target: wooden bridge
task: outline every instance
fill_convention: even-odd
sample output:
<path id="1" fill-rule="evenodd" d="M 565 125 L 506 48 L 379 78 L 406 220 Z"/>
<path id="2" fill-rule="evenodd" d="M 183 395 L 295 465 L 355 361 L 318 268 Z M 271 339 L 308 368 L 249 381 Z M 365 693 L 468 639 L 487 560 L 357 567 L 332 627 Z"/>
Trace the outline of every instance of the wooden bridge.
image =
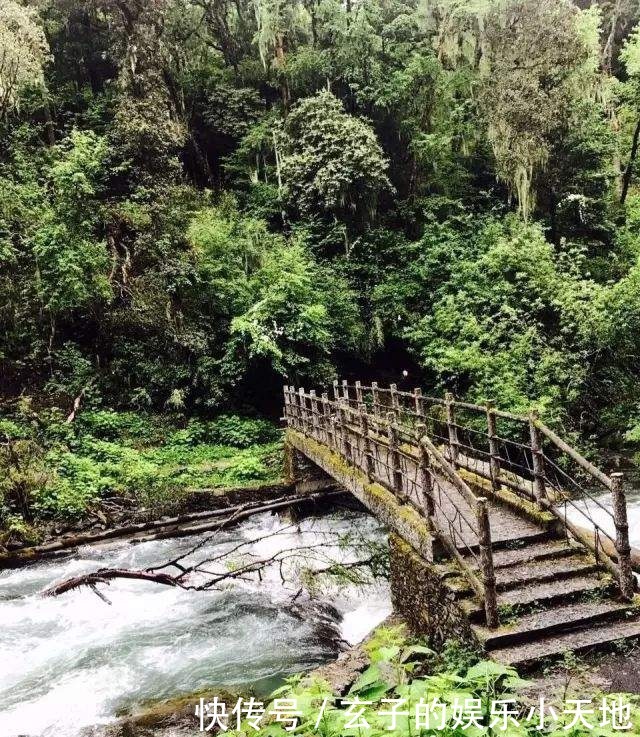
<path id="1" fill-rule="evenodd" d="M 570 651 L 585 651 L 640 637 L 640 611 L 630 551 L 626 505 L 621 474 L 606 475 L 542 423 L 535 413 L 524 417 L 500 411 L 491 403 L 482 406 L 454 400 L 450 393 L 443 398 L 423 396 L 420 390 L 408 391 L 334 381 L 332 396 L 285 386 L 284 402 L 288 444 L 299 464 L 308 462 L 355 494 L 390 529 L 391 582 L 394 605 L 416 631 L 441 641 L 451 637 L 472 639 L 500 661 L 523 666 Z"/>

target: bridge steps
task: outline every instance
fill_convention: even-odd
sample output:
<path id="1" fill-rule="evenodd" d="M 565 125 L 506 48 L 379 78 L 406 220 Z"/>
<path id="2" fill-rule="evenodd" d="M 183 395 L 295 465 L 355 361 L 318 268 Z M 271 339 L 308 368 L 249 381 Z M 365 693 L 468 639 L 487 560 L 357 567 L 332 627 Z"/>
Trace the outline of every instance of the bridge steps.
<path id="1" fill-rule="evenodd" d="M 576 551 L 583 551 L 584 549 L 568 542 L 565 539 L 559 540 L 552 539 L 543 541 L 533 545 L 525 547 L 510 548 L 499 550 L 495 550 L 493 557 L 496 568 L 506 568 L 528 562 L 543 560 L 550 558 L 558 559 L 562 557 L 575 555 Z"/>
<path id="2" fill-rule="evenodd" d="M 599 570 L 593 558 L 565 540 L 550 540 L 527 548 L 496 551 L 495 559 L 499 606 L 502 612 L 503 625 L 493 631 L 483 625 L 484 611 L 473 599 L 473 592 L 463 585 L 454 588 L 461 605 L 471 621 L 473 629 L 489 656 L 499 661 L 525 669 L 536 666 L 543 660 L 560 658 L 568 650 L 579 652 L 595 649 L 607 649 L 618 640 L 640 638 L 640 596 L 631 604 L 616 601 L 611 577 Z"/>
<path id="3" fill-rule="evenodd" d="M 517 667 L 521 670 L 529 669 L 548 659 L 558 659 L 566 652 L 571 651 L 579 654 L 592 650 L 601 650 L 614 647 L 619 642 L 627 643 L 640 639 L 640 619 L 636 617 L 632 621 L 608 622 L 603 622 L 594 626 L 586 622 L 583 627 L 559 634 L 539 638 L 534 641 L 517 646 L 494 650 L 490 652 L 491 657 L 500 662 Z"/>
<path id="4" fill-rule="evenodd" d="M 291 445 L 348 490 L 385 523 L 409 551 L 395 545 L 395 604 L 413 629 L 442 642 L 448 637 L 477 637 L 492 658 L 524 667 L 572 651 L 610 647 L 615 641 L 640 639 L 640 598 L 632 572 L 625 501 L 619 474 L 605 475 L 531 414 L 527 419 L 468 403 L 425 399 L 418 390 L 408 395 L 392 387 L 384 393 L 375 385 L 366 393 L 359 384 L 353 392 L 344 381 L 341 389 L 334 383 L 334 400 L 285 387 L 285 408 Z M 606 515 L 600 523 L 574 500 L 589 499 Z M 587 520 L 573 524 L 566 509 L 573 505 Z M 476 413 L 474 421 L 461 419 L 468 412 Z M 606 499 L 602 503 L 594 495 L 603 492 Z"/>
<path id="5" fill-rule="evenodd" d="M 550 559 L 525 563 L 520 566 L 511 566 L 506 569 L 497 569 L 496 574 L 496 584 L 499 592 L 512 590 L 530 584 L 532 580 L 538 583 L 558 581 L 578 575 L 583 577 L 597 570 L 596 563 L 585 556 L 576 555 L 572 557 L 567 557 L 560 560 Z"/>
<path id="6" fill-rule="evenodd" d="M 489 651 L 501 650 L 545 637 L 560 634 L 572 629 L 624 619 L 629 614 L 636 615 L 633 606 L 609 601 L 582 601 L 534 612 L 520 617 L 512 624 L 507 623 L 498 630 L 492 630 L 479 626 L 474 627 L 476 633 Z"/>
<path id="7" fill-rule="evenodd" d="M 558 558 L 545 558 L 501 567 L 497 566 L 495 571 L 497 592 L 503 592 L 528 586 L 535 582 L 536 584 L 549 583 L 577 576 L 584 577 L 598 570 L 597 564 L 587 556 L 577 554 L 569 548 L 570 555 L 564 555 Z M 455 589 L 459 598 L 466 594 L 471 596 L 473 592 L 467 580 L 461 574 L 459 570 L 454 570 L 446 566 L 435 566 L 443 579 L 447 579 L 450 586 Z"/>

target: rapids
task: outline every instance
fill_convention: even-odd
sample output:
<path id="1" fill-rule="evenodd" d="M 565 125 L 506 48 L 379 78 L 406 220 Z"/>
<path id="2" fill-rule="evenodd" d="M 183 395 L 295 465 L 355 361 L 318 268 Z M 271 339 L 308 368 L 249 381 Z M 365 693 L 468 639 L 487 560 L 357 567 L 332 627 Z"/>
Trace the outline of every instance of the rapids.
<path id="1" fill-rule="evenodd" d="M 165 562 L 192 548 L 199 538 L 192 537 L 135 544 L 121 542 L 83 548 L 76 556 L 0 573 L 0 736 L 75 737 L 83 727 L 111 722 L 118 712 L 147 700 L 172 697 L 209 687 L 250 687 L 264 693 L 280 683 L 283 677 L 334 659 L 345 644 L 359 641 L 392 611 L 387 583 L 324 587 L 313 599 L 290 605 L 297 586 L 284 585 L 275 569 L 260 582 L 228 585 L 221 591 L 191 592 L 140 581 L 116 580 L 100 588 L 111 603 L 107 604 L 86 587 L 55 598 L 42 598 L 38 593 L 55 582 L 102 567 L 142 568 Z M 199 559 L 215 555 L 245 540 L 254 540 L 274 531 L 283 533 L 251 544 L 251 553 L 262 556 L 297 545 L 324 542 L 329 529 L 379 542 L 385 541 L 385 532 L 374 519 L 362 513 L 339 511 L 323 517 L 304 519 L 296 528 L 279 516 L 258 515 L 232 529 L 218 533 L 198 551 Z M 342 562 L 357 559 L 347 539 L 346 544 L 325 543 Z"/>

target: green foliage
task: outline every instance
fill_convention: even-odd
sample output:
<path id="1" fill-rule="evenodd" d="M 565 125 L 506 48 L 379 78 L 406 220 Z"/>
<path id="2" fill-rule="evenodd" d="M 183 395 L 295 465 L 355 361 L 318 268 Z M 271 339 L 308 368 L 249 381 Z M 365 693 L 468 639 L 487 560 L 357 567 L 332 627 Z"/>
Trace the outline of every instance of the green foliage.
<path id="1" fill-rule="evenodd" d="M 192 419 L 180 430 L 168 417 L 100 409 L 82 412 L 73 425 L 66 423 L 59 412 L 52 410 L 39 413 L 36 428 L 24 421 L 25 413 L 0 418 L 0 428 L 8 442 L 0 447 L 0 492 L 3 501 L 0 511 L 0 522 L 5 529 L 15 529 L 16 520 L 51 517 L 61 519 L 82 518 L 88 511 L 98 508 L 104 496 L 129 498 L 153 514 L 177 509 L 185 495 L 203 488 L 217 490 L 278 482 L 282 471 L 282 453 L 279 430 L 266 420 L 226 414 L 208 421 Z"/>
<path id="2" fill-rule="evenodd" d="M 235 1 L 212 10 L 190 0 L 139 3 L 124 16 L 118 3 L 4 3 L 0 12 L 0 40 L 6 59 L 0 75 L 0 371 L 4 395 L 47 394 L 68 411 L 80 395 L 86 411 L 100 406 L 183 415 L 250 411 L 258 396 L 279 393 L 283 382 L 324 385 L 340 373 L 397 374 L 413 362 L 415 382 L 479 399 L 490 398 L 517 412 L 537 403 L 550 419 L 616 439 L 636 423 L 640 402 L 638 317 L 640 95 L 638 11 L 630 3 L 581 6 L 568 0 L 430 0 L 416 5 L 368 0 L 357 4 Z M 113 441 L 117 432 L 104 417 L 103 439 Z M 60 422 L 55 431 L 61 443 L 69 433 Z"/>
<path id="3" fill-rule="evenodd" d="M 136 412 L 119 412 L 109 409 L 101 409 L 82 412 L 76 421 L 78 430 L 80 434 L 103 440 L 116 440 L 141 446 L 160 442 L 166 430 L 164 422 L 160 422 L 157 418 Z"/>
<path id="4" fill-rule="evenodd" d="M 274 425 L 266 420 L 241 417 L 234 415 L 221 415 L 214 420 L 206 421 L 191 419 L 185 428 L 174 433 L 168 439 L 169 444 L 178 446 L 182 445 L 193 446 L 203 443 L 228 446 L 239 448 L 247 448 L 253 445 L 275 442 L 279 437 L 280 433 Z"/>
<path id="5" fill-rule="evenodd" d="M 327 683 L 313 678 L 292 677 L 270 697 L 295 699 L 300 716 L 296 732 L 300 734 L 319 734 L 325 736 L 346 737 L 363 732 L 382 735 L 389 732 L 393 702 L 401 702 L 392 729 L 394 734 L 406 736 L 418 733 L 427 735 L 436 734 L 460 737 L 465 734 L 503 734 L 535 737 L 542 733 L 536 723 L 540 716 L 527 717 L 528 709 L 523 708 L 518 718 L 520 727 L 510 726 L 505 730 L 487 726 L 492 722 L 491 705 L 497 701 L 524 701 L 522 692 L 530 683 L 521 679 L 514 669 L 492 661 L 480 661 L 460 671 L 442 668 L 429 649 L 410 641 L 397 629 L 387 630 L 383 628 L 375 633 L 367 648 L 370 663 L 343 698 L 338 700 Z M 580 723 L 572 727 L 569 703 L 563 715 L 563 695 L 559 695 L 553 706 L 560 719 L 555 721 L 548 717 L 544 733 L 548 737 L 570 734 L 574 737 L 584 737 L 593 733 L 609 737 L 616 733 L 613 728 L 598 728 L 594 731 Z M 486 726 L 478 727 L 461 724 L 454 707 L 465 703 L 480 703 L 479 721 Z M 416 706 L 421 700 L 433 720 L 433 726 L 416 729 L 414 719 Z M 287 735 L 284 723 L 268 718 L 261 725 L 261 729 L 274 737 Z M 251 726 L 242 724 L 241 729 L 229 733 L 234 736 L 246 734 Z M 363 726 L 359 728 L 347 725 L 354 717 Z M 357 701 L 353 711 L 348 713 L 348 705 Z M 634 704 L 634 697 L 626 696 L 627 703 Z M 440 724 L 441 714 L 444 710 L 444 724 Z M 319 713 L 323 717 L 316 728 Z M 443 709 L 433 704 L 445 705 Z"/>
<path id="6" fill-rule="evenodd" d="M 375 210 L 379 193 L 390 186 L 386 173 L 387 163 L 373 132 L 365 122 L 347 114 L 339 101 L 327 90 L 299 103 L 287 118 L 284 129 L 284 156 L 282 162 L 283 177 L 287 188 L 286 195 L 294 206 L 307 216 L 314 213 L 333 214 L 345 222 L 355 218 L 371 217 Z"/>

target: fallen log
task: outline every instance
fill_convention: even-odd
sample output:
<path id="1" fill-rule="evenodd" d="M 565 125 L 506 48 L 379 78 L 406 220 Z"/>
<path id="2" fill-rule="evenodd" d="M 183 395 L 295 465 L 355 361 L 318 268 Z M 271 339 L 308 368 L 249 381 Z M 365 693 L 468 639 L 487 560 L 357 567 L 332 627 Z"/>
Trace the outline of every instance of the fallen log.
<path id="1" fill-rule="evenodd" d="M 231 568 L 226 566 L 222 572 L 216 573 L 209 570 L 208 564 L 216 562 L 250 543 L 270 538 L 283 532 L 266 532 L 260 539 L 238 543 L 234 549 L 187 566 L 183 561 L 209 542 L 215 539 L 215 535 L 206 536 L 196 543 L 191 550 L 181 551 L 177 558 L 164 562 L 160 565 L 143 569 L 102 568 L 90 573 L 69 578 L 44 590 L 41 595 L 47 597 L 56 596 L 87 585 L 106 603 L 110 603 L 106 597 L 96 589 L 96 585 L 120 578 L 146 581 L 183 589 L 204 591 L 227 580 L 245 580 L 248 575 L 256 572 L 260 578 L 262 570 L 271 564 L 280 563 L 280 574 L 282 578 L 282 564 L 288 555 L 295 557 L 301 549 L 306 552 L 316 549 L 324 549 L 325 544 L 295 546 L 279 550 L 263 559 L 252 558 L 240 566 Z M 328 492 L 320 492 L 302 497 L 298 496 L 277 501 L 248 509 L 238 509 L 226 517 L 204 525 L 197 525 L 188 529 L 188 534 L 210 531 L 218 532 L 254 514 L 276 510 L 302 503 L 307 504 L 343 495 L 343 490 Z M 189 576 L 195 573 L 203 573 L 212 578 L 208 581 L 200 584 L 191 584 L 188 580 Z M 176 568 L 179 572 L 176 576 L 163 572 L 166 568 Z M 158 539 L 168 533 L 159 533 L 150 539 Z M 284 529 L 295 527 L 297 523 L 293 522 Z"/>
<path id="2" fill-rule="evenodd" d="M 90 533 L 79 533 L 75 535 L 68 535 L 51 542 L 6 553 L 0 554 L 0 570 L 19 567 L 43 558 L 56 557 L 73 552 L 80 547 L 123 538 L 130 538 L 136 542 L 141 542 L 172 537 L 181 537 L 211 530 L 216 524 L 183 527 L 188 523 L 201 520 L 216 520 L 227 515 L 233 515 L 240 512 L 249 512 L 242 519 L 251 514 L 277 509 L 299 503 L 327 498 L 337 493 L 330 491 L 306 496 L 292 494 L 276 498 L 271 501 L 259 500 L 238 505 L 179 515 L 169 518 L 146 522 L 134 523 L 117 528 Z M 149 531 L 155 531 L 150 535 L 143 535 Z"/>

